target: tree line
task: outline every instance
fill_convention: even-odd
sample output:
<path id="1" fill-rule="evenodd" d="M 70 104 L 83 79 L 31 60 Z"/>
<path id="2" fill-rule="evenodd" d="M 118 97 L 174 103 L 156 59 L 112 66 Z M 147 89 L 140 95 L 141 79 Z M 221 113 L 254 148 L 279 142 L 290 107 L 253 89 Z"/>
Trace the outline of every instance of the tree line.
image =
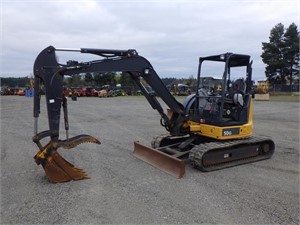
<path id="1" fill-rule="evenodd" d="M 99 72 L 95 72 L 91 73 L 88 73 L 75 75 L 71 77 L 67 77 L 64 81 L 64 85 L 70 87 L 82 86 L 86 86 L 101 87 L 105 85 L 115 86 L 116 84 L 120 84 L 123 86 L 135 86 L 133 79 L 132 79 L 128 73 L 124 72 L 120 73 L 112 72 L 107 72 L 103 73 Z M 161 78 L 162 82 L 166 85 L 167 85 L 175 81 L 181 79 L 171 78 Z"/>
<path id="2" fill-rule="evenodd" d="M 66 76 L 62 84 L 66 87 L 81 87 L 85 86 L 96 87 L 101 87 L 105 85 L 109 85 L 113 87 L 117 84 L 121 84 L 123 86 L 135 86 L 134 82 L 127 73 L 118 73 L 112 72 L 104 73 L 94 72 L 96 73 L 91 73 L 79 74 L 71 76 Z M 1 87 L 17 88 L 22 87 L 22 88 L 26 87 L 30 87 L 30 81 L 33 80 L 33 77 L 30 77 L 22 77 L 16 78 L 12 77 L 6 78 L 1 78 Z M 183 80 L 183 79 L 171 78 L 161 78 L 163 82 L 166 86 L 173 83 L 177 81 L 179 82 Z M 189 79 L 185 79 L 184 82 L 192 84 L 193 79 L 192 75 Z"/>
<path id="3" fill-rule="evenodd" d="M 12 88 L 25 87 L 30 87 L 30 78 L 28 77 L 21 77 L 17 78 L 11 77 L 7 77 L 9 78 L 0 78 L 1 80 L 1 87 L 8 87 Z"/>

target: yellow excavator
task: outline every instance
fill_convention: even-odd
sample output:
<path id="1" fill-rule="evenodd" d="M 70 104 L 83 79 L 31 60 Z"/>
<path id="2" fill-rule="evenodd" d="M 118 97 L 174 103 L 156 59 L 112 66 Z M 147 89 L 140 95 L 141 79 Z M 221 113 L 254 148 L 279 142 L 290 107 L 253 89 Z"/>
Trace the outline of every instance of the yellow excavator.
<path id="1" fill-rule="evenodd" d="M 135 49 L 123 50 L 82 48 L 74 49 L 56 48 L 50 45 L 39 53 L 34 64 L 34 85 L 35 89 L 34 102 L 34 132 L 33 141 L 37 144 L 39 151 L 34 157 L 36 163 L 42 165 L 49 180 L 56 182 L 64 182 L 72 180 L 79 180 L 88 178 L 87 174 L 81 169 L 76 167 L 64 159 L 57 151 L 60 147 L 69 149 L 86 142 L 100 144 L 99 140 L 92 136 L 84 134 L 69 138 L 68 133 L 69 127 L 68 120 L 67 99 L 63 93 L 63 82 L 64 76 L 71 76 L 78 74 L 96 72 L 127 72 L 141 90 L 153 109 L 157 110 L 161 117 L 160 122 L 169 134 L 154 137 L 150 147 L 134 142 L 134 155 L 148 163 L 178 178 L 184 175 L 186 162 L 203 171 L 211 171 L 270 158 L 274 154 L 275 144 L 271 139 L 253 136 L 253 118 L 252 100 L 250 93 L 252 82 L 252 62 L 249 55 L 227 53 L 199 58 L 196 93 L 188 96 L 182 103 L 175 99 L 163 83 L 148 60 L 138 54 Z M 201 68 L 205 62 L 224 63 L 224 70 L 222 76 L 221 88 L 214 92 L 201 88 Z M 94 61 L 81 62 L 70 60 L 63 64 L 58 62 L 56 52 L 65 51 L 97 55 Z M 45 87 L 46 101 L 48 114 L 49 130 L 38 132 L 38 119 L 40 111 L 41 87 L 42 83 Z M 59 129 L 61 108 L 63 107 L 64 121 L 67 137 L 64 141 L 59 138 Z M 234 80 L 230 72 L 236 68 L 241 69 L 243 77 Z M 156 97 L 164 101 L 168 108 L 166 113 Z M 44 147 L 40 141 L 45 138 L 50 138 L 49 142 Z M 145 83 L 154 90 L 155 95 L 145 87 Z"/>

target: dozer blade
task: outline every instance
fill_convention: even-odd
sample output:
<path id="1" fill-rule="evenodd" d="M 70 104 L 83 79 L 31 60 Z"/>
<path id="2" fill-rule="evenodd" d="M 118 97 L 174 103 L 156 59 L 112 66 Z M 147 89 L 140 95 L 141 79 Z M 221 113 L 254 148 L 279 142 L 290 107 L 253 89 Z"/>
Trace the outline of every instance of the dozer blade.
<path id="1" fill-rule="evenodd" d="M 147 147 L 137 142 L 134 142 L 134 150 L 133 154 L 138 158 L 161 170 L 177 178 L 182 178 L 185 173 L 185 165 L 184 161 L 167 154 L 163 152 L 157 150 L 153 148 Z"/>
<path id="2" fill-rule="evenodd" d="M 44 167 L 45 172 L 48 179 L 56 183 L 60 183 L 69 181 L 74 180 L 78 180 L 87 179 L 89 178 L 85 172 L 82 169 L 74 167 L 74 165 L 73 165 L 64 159 L 57 151 L 53 151 L 51 155 L 52 156 L 47 157 L 47 161 Z"/>

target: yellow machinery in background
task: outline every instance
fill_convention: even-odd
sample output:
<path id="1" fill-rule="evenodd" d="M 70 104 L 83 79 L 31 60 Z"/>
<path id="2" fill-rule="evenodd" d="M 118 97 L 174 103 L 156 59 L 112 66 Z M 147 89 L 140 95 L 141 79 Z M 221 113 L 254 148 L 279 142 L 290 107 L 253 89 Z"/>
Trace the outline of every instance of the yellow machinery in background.
<path id="1" fill-rule="evenodd" d="M 270 90 L 269 83 L 268 81 L 258 81 L 257 89 L 257 93 L 255 95 L 255 100 L 269 101 L 270 98 L 269 91 Z"/>

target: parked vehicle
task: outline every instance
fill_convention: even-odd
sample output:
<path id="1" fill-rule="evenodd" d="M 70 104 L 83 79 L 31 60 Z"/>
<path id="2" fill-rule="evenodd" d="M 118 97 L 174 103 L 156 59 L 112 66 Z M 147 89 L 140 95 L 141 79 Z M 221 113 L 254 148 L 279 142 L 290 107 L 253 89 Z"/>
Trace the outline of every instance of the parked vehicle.
<path id="1" fill-rule="evenodd" d="M 25 96 L 25 89 L 20 89 L 16 90 L 16 95 L 23 96 Z"/>

